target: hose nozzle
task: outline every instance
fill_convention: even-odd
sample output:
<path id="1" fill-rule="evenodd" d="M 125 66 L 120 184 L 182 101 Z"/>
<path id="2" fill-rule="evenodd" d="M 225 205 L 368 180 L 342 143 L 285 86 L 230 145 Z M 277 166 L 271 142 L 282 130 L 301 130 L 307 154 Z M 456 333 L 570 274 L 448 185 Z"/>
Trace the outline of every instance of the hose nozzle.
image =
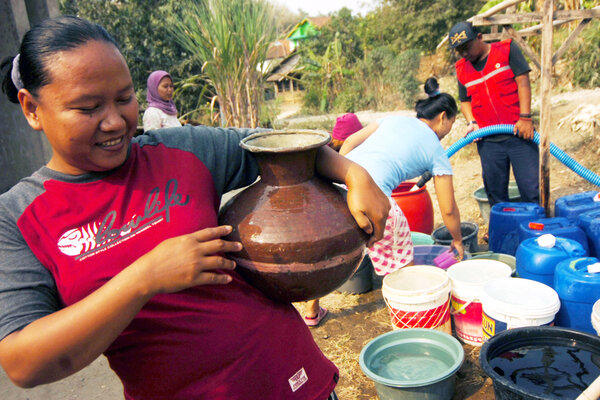
<path id="1" fill-rule="evenodd" d="M 418 182 L 417 181 L 416 187 L 420 188 L 424 186 L 432 177 L 432 173 L 428 171 L 423 174 Z"/>

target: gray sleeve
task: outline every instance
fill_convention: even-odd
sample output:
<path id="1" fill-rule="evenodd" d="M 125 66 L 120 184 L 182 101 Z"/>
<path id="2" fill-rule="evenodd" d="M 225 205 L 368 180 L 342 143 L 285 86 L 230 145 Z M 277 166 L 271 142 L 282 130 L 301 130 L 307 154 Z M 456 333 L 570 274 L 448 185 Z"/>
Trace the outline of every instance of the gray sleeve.
<path id="1" fill-rule="evenodd" d="M 524 56 L 522 52 L 514 40 L 510 42 L 509 64 L 515 76 L 519 76 L 532 70 L 531 69 Z"/>
<path id="2" fill-rule="evenodd" d="M 13 196 L 14 192 L 20 190 L 23 186 L 14 188 L 0 197 L 0 340 L 4 339 L 9 334 L 23 328 L 30 323 L 54 312 L 61 308 L 54 280 L 49 271 L 36 258 L 23 238 L 17 225 L 17 220 L 24 208 L 19 202 L 20 196 Z"/>
<path id="3" fill-rule="evenodd" d="M 259 174 L 258 165 L 253 155 L 239 146 L 240 139 L 265 129 L 225 128 L 218 128 L 203 126 L 195 126 L 187 125 L 182 127 L 166 128 L 147 132 L 143 135 L 136 137 L 140 145 L 162 143 L 168 147 L 180 149 L 193 152 L 207 167 L 211 172 L 215 186 L 219 196 L 231 190 L 249 185 L 255 181 Z"/>

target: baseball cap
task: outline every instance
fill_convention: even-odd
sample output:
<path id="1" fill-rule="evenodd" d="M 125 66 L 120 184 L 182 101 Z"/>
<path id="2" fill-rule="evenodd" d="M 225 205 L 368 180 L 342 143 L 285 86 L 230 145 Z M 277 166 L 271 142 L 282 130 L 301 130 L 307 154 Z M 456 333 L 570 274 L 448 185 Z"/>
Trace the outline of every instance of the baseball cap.
<path id="1" fill-rule="evenodd" d="M 450 29 L 448 37 L 449 39 L 449 44 L 451 48 L 455 48 L 477 37 L 477 30 L 473 27 L 471 23 L 466 21 L 463 21 L 456 24 Z"/>

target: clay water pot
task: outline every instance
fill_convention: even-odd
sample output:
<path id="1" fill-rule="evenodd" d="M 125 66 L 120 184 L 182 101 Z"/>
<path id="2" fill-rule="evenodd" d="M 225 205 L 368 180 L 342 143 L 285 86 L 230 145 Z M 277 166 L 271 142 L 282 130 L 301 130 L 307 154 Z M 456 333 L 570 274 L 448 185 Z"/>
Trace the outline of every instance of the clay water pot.
<path id="1" fill-rule="evenodd" d="M 262 132 L 251 135 L 243 139 L 240 144 L 245 150 L 253 152 L 259 164 L 261 177 L 258 181 L 235 196 L 220 209 L 219 223 L 232 225 L 235 229 L 226 239 L 240 241 L 243 245 L 243 251 L 228 254 L 237 264 L 236 270 L 250 283 L 274 300 L 285 302 L 304 301 L 324 296 L 343 284 L 358 268 L 368 236 L 360 229 L 349 211 L 343 195 L 339 188 L 315 175 L 315 160 L 318 149 L 331 141 L 328 132 L 303 130 Z"/>

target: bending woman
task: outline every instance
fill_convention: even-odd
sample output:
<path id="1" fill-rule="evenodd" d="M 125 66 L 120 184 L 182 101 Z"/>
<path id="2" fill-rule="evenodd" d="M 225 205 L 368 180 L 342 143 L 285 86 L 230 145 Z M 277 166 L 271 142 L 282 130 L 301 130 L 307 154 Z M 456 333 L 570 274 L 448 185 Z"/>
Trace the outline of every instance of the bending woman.
<path id="1" fill-rule="evenodd" d="M 341 154 L 362 166 L 369 172 L 379 187 L 387 196 L 391 196 L 392 192 L 400 183 L 420 176 L 428 171 L 434 176 L 434 185 L 443 221 L 452 237 L 451 247 L 457 251 L 460 259 L 464 256 L 459 210 L 455 200 L 451 165 L 440 140 L 450 132 L 458 112 L 457 105 L 453 97 L 446 93 L 440 93 L 436 78 L 429 78 L 424 85 L 428 98 L 416 102 L 416 117 L 394 116 L 384 118 L 375 123 L 369 125 L 346 139 L 340 150 Z"/>
<path id="2" fill-rule="evenodd" d="M 402 182 L 420 176 L 429 170 L 434 177 L 435 190 L 443 220 L 453 239 L 450 247 L 457 251 L 459 259 L 463 260 L 464 254 L 459 211 L 455 201 L 451 165 L 439 141 L 450 132 L 458 111 L 455 100 L 448 94 L 440 92 L 436 78 L 429 78 L 424 85 L 428 98 L 416 102 L 417 117 L 392 116 L 382 119 L 349 136 L 343 143 L 340 153 L 365 168 L 371 175 L 379 187 L 390 199 L 391 208 L 383 239 L 367 250 L 377 276 L 385 275 L 407 265 L 411 265 L 414 257 L 410 230 L 406 218 L 391 196 L 393 190 Z M 328 312 L 326 308 L 321 307 L 318 299 L 307 302 L 304 320 L 308 326 L 317 326 Z"/>
<path id="3" fill-rule="evenodd" d="M 30 127 L 45 134 L 53 150 L 50 162 L 0 196 L 0 363 L 12 381 L 24 388 L 56 381 L 79 371 L 103 353 L 123 383 L 126 399 L 196 400 L 201 399 L 328 399 L 338 380 L 338 368 L 322 354 L 294 306 L 272 301 L 242 279 L 225 253 L 241 251 L 242 243 L 225 240 L 232 226 L 218 226 L 217 214 L 222 193 L 254 183 L 259 171 L 255 158 L 239 146 L 240 139 L 257 130 L 187 126 L 152 131 L 134 138 L 138 119 L 138 105 L 129 69 L 113 38 L 102 27 L 75 17 L 48 18 L 25 34 L 18 57 L 2 65 L 5 76 L 2 87 L 12 103 L 19 103 Z M 381 237 L 390 205 L 364 169 L 323 145 L 317 155 L 315 171 L 323 177 L 347 184 L 350 213 L 375 242 Z"/>

